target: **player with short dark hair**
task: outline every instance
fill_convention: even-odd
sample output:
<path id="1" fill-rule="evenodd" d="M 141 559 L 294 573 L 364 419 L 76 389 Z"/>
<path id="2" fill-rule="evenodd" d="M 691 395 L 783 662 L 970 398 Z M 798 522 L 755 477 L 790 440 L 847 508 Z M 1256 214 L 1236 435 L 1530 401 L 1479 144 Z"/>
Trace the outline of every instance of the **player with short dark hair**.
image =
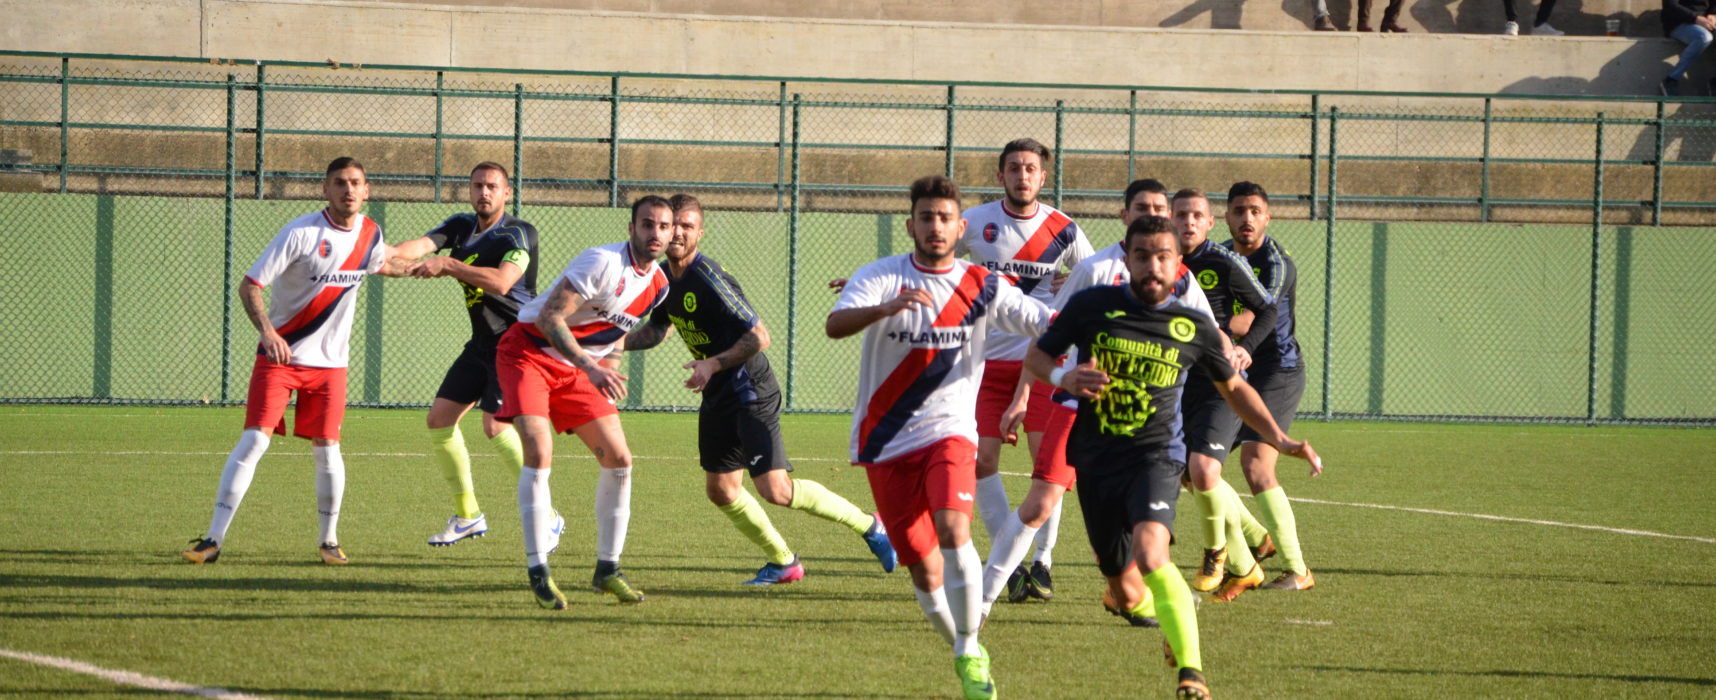
<path id="1" fill-rule="evenodd" d="M 997 182 L 1005 189 L 1003 198 L 973 207 L 962 214 L 968 225 L 955 250 L 1019 287 L 1020 291 L 1046 304 L 1053 299 L 1055 277 L 1094 253 L 1079 226 L 1069 216 L 1039 199 L 1052 160 L 1048 148 L 1032 138 L 1020 138 L 1005 144 L 998 160 Z M 987 342 L 984 374 L 975 400 L 978 437 L 976 503 L 992 541 L 1001 539 L 1015 522 L 999 472 L 1000 447 L 1016 442 L 1017 428 L 1022 422 L 1031 454 L 1037 454 L 1052 404 L 1049 387 L 1032 385 L 1019 368 L 1030 339 L 995 329 Z M 1058 536 L 1060 507 L 1056 503 L 1035 536 L 1036 551 L 1030 568 L 1015 568 L 1008 579 L 1009 601 L 1020 602 L 1029 597 L 1052 599 L 1052 552 Z"/>
<path id="2" fill-rule="evenodd" d="M 226 533 L 252 481 L 258 462 L 270 445 L 270 432 L 285 433 L 285 409 L 294 391 L 298 395 L 293 434 L 311 440 L 320 527 L 319 556 L 325 564 L 344 565 L 350 561 L 338 542 L 337 529 L 346 475 L 339 444 L 346 400 L 349 339 L 356 303 L 356 290 L 368 275 L 404 276 L 405 267 L 393 258 L 378 223 L 360 213 L 370 191 L 363 165 L 349 156 L 330 162 L 322 187 L 327 206 L 318 212 L 299 217 L 280 229 L 238 285 L 237 295 L 260 337 L 251 375 L 243 430 L 226 463 L 218 487 L 210 526 L 181 556 L 194 564 L 213 563 L 219 559 Z M 263 289 L 271 287 L 271 302 L 264 299 Z"/>
<path id="3" fill-rule="evenodd" d="M 764 351 L 770 345 L 769 333 L 741 290 L 737 280 L 710 257 L 700 252 L 705 217 L 699 201 L 689 194 L 678 194 L 669 199 L 674 211 L 674 228 L 665 250 L 670 280 L 666 301 L 654 310 L 648 323 L 637 326 L 624 340 L 628 351 L 654 348 L 675 328 L 694 359 L 683 367 L 693 371 L 685 386 L 701 395 L 698 429 L 699 462 L 706 473 L 706 495 L 746 537 L 763 550 L 768 560 L 747 585 L 788 584 L 803 579 L 805 568 L 754 497 L 744 487 L 740 473 L 748 470 L 759 492 L 767 501 L 841 524 L 860 536 L 888 573 L 895 569 L 895 555 L 881 521 L 814 480 L 788 478 L 793 468 L 785 452 L 779 424 L 783 396 Z"/>
<path id="4" fill-rule="evenodd" d="M 1263 583 L 1262 569 L 1249 547 L 1227 547 L 1230 526 L 1239 520 L 1230 518 L 1231 488 L 1221 480 L 1221 467 L 1238 433 L 1241 422 L 1207 378 L 1194 369 L 1182 401 L 1191 490 L 1204 511 L 1202 529 L 1206 543 L 1201 565 L 1192 582 L 1193 589 L 1207 592 L 1223 585 L 1240 590 Z M 1172 198 L 1173 222 L 1184 261 L 1207 296 L 1220 328 L 1234 337 L 1234 369 L 1245 371 L 1275 323 L 1276 301 L 1261 284 L 1244 258 L 1206 238 L 1214 223 L 1208 198 L 1198 189 L 1182 189 Z"/>
<path id="5" fill-rule="evenodd" d="M 538 233 L 532 225 L 504 212 L 513 192 L 505 167 L 488 161 L 477 164 L 470 173 L 469 197 L 473 212 L 453 215 L 422 237 L 398 245 L 395 255 L 411 261 L 445 249 L 449 253 L 413 263 L 409 273 L 420 278 L 451 277 L 459 282 L 471 326 L 471 337 L 444 375 L 427 417 L 431 449 L 454 496 L 454 512 L 443 529 L 427 538 L 431 546 L 446 546 L 487 533 L 488 525 L 474 493 L 468 452 L 458 423 L 473 406 L 481 407 L 484 432 L 517 480 L 523 464 L 523 449 L 516 430 L 495 418 L 503 400 L 494 365 L 499 338 L 517 319 L 519 309 L 534 299 L 538 269 Z"/>
<path id="6" fill-rule="evenodd" d="M 1253 332 L 1266 335 L 1247 372 L 1247 381 L 1255 387 L 1276 422 L 1284 431 L 1290 426 L 1303 395 L 1305 384 L 1303 360 L 1295 335 L 1296 266 L 1287 250 L 1266 232 L 1270 222 L 1268 194 L 1260 184 L 1242 180 L 1229 189 L 1225 221 L 1233 239 L 1223 245 L 1244 257 L 1275 302 L 1277 314 L 1272 328 L 1253 326 Z M 1293 511 L 1276 476 L 1277 451 L 1248 426 L 1238 433 L 1243 471 L 1267 527 L 1273 535 L 1285 562 L 1284 573 L 1260 588 L 1275 590 L 1303 590 L 1315 587 L 1315 581 L 1303 557 Z M 1217 600 L 1231 600 L 1225 587 L 1212 597 Z M 1312 477 L 1320 475 L 1320 468 L 1313 464 Z M 1235 589 L 1233 597 L 1244 589 Z"/>
<path id="7" fill-rule="evenodd" d="M 911 187 L 911 214 L 906 227 L 913 240 L 913 252 L 877 260 L 858 269 L 846 283 L 824 327 L 829 338 L 842 338 L 863 332 L 863 348 L 851 444 L 852 463 L 865 466 L 874 498 L 900 559 L 910 572 L 921 610 L 953 648 L 956 670 L 967 698 L 991 698 L 996 695 L 987 652 L 977 640 L 982 621 L 981 560 L 970 540 L 978 427 L 972 413 L 991 327 L 1026 336 L 1037 335 L 1050 319 L 1049 308 L 985 268 L 955 258 L 954 248 L 966 229 L 959 210 L 959 188 L 940 175 L 918 179 Z"/>
<path id="8" fill-rule="evenodd" d="M 1179 400 L 1191 368 L 1197 367 L 1232 409 L 1282 451 L 1320 463 L 1309 444 L 1294 442 L 1272 422 L 1266 407 L 1224 357 L 1219 330 L 1208 318 L 1177 301 L 1170 293 L 1180 265 L 1178 244 L 1161 218 L 1142 217 L 1129 226 L 1126 242 L 1130 281 L 1126 286 L 1097 286 L 1074 295 L 1027 354 L 1026 370 L 1081 399 L 1066 455 L 1078 474 L 1079 499 L 1087 532 L 1101 570 L 1115 594 L 1122 585 L 1121 575 L 1135 562 L 1151 592 L 1172 662 L 1179 667 L 1178 697 L 1208 698 L 1208 687 L 1202 671 L 1195 606 L 1190 590 L 1170 561 L 1168 551 L 1176 501 L 1187 452 L 1179 431 Z M 1057 367 L 1056 358 L 1073 346 L 1084 359 L 1075 367 Z"/>
<path id="9" fill-rule="evenodd" d="M 592 589 L 614 595 L 623 603 L 641 603 L 645 595 L 632 587 L 618 566 L 630 517 L 632 457 L 614 404 L 627 395 L 626 377 L 618 372 L 617 347 L 627 333 L 665 299 L 669 282 L 657 263 L 672 232 L 673 212 L 668 200 L 650 194 L 633 202 L 627 241 L 588 248 L 571 261 L 547 291 L 520 309 L 517 322 L 503 335 L 497 349 L 496 365 L 504 399 L 496 420 L 512 423 L 519 431 L 526 452 L 518 492 L 529 582 L 539 604 L 550 609 L 565 609 L 567 601 L 552 579 L 546 557 L 558 546 L 562 521 L 552 506 L 549 484 L 554 433 L 572 432 L 589 448 L 600 466 L 595 498 L 597 547 Z"/>

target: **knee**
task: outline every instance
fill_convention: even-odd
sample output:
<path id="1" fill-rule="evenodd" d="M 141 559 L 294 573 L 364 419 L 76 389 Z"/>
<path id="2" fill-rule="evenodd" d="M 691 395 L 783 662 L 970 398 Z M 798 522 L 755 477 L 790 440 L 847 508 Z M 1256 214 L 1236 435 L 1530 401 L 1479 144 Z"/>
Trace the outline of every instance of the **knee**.
<path id="1" fill-rule="evenodd" d="M 1035 499 L 1028 498 L 1018 507 L 1018 518 L 1025 525 L 1031 527 L 1040 527 L 1047 521 L 1050 511 L 1050 506 Z"/>
<path id="2" fill-rule="evenodd" d="M 979 451 L 976 456 L 975 463 L 979 477 L 984 476 L 998 472 L 999 456 L 998 452 L 983 451 Z"/>
<path id="3" fill-rule="evenodd" d="M 779 506 L 791 506 L 793 486 L 789 478 L 767 476 L 757 479 L 755 483 L 760 496 L 769 503 Z M 782 472 L 770 472 L 770 475 L 777 474 L 782 474 Z"/>
<path id="4" fill-rule="evenodd" d="M 629 469 L 633 466 L 632 461 L 632 456 L 629 450 L 621 449 L 616 449 L 598 456 L 598 462 L 601 467 L 607 469 Z"/>
<path id="5" fill-rule="evenodd" d="M 728 506 L 738 499 L 738 489 L 724 483 L 708 483 L 706 487 L 706 496 L 711 503 L 717 506 Z"/>

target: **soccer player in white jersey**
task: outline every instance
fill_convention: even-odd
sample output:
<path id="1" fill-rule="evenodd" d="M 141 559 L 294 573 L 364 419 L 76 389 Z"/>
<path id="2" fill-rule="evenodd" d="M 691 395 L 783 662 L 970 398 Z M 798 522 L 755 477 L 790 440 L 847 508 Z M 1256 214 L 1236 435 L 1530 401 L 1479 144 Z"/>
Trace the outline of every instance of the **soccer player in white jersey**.
<path id="1" fill-rule="evenodd" d="M 539 604 L 549 609 L 565 609 L 567 601 L 552 579 L 546 557 L 558 546 L 563 521 L 552 506 L 549 486 L 554 434 L 569 431 L 581 438 L 600 466 L 595 498 L 597 561 L 591 587 L 598 592 L 612 593 L 623 603 L 641 603 L 645 595 L 632 587 L 618 568 L 630 515 L 632 458 L 614 403 L 626 396 L 626 377 L 617 371 L 616 347 L 625 335 L 665 299 L 670 281 L 657 265 L 672 232 L 674 217 L 669 201 L 651 194 L 634 202 L 627 241 L 586 249 L 573 260 L 548 288 L 518 312 L 518 321 L 503 336 L 497 348 L 496 367 L 504 398 L 496 419 L 514 424 L 523 442 L 526 458 L 519 478 L 518 497 L 530 585 Z"/>
<path id="2" fill-rule="evenodd" d="M 404 275 L 403 264 L 389 262 L 390 251 L 377 224 L 359 211 L 370 194 L 364 168 L 354 158 L 344 157 L 331 161 L 322 187 L 328 205 L 321 211 L 296 218 L 280 230 L 238 285 L 238 296 L 260 336 L 249 387 L 244 428 L 222 471 L 209 530 L 181 555 L 194 564 L 217 562 L 231 522 L 254 476 L 257 463 L 270 445 L 270 432 L 285 433 L 285 410 L 294 390 L 299 394 L 292 434 L 311 440 L 320 525 L 320 557 L 325 564 L 342 565 L 349 563 L 336 533 L 344 486 L 344 466 L 338 442 L 346 403 L 349 339 L 358 288 L 367 274 Z M 265 300 L 263 289 L 272 287 L 272 302 Z"/>
<path id="3" fill-rule="evenodd" d="M 953 646 L 955 668 L 967 698 L 993 698 L 995 693 L 987 652 L 977 641 L 981 620 L 981 560 L 970 540 L 977 430 L 972 407 L 984 366 L 985 346 L 995 328 L 1028 337 L 1038 335 L 1051 319 L 1048 307 L 986 269 L 954 258 L 954 248 L 967 223 L 960 216 L 958 186 L 943 176 L 927 176 L 911 186 L 912 211 L 907 226 L 914 243 L 913 253 L 885 258 L 861 267 L 847 282 L 825 324 L 828 337 L 841 338 L 864 332 L 858 395 L 853 420 L 851 451 L 853 464 L 865 466 L 878 511 L 901 562 L 909 568 L 920 606 L 934 628 Z"/>
<path id="4" fill-rule="evenodd" d="M 1006 189 L 1004 198 L 968 209 L 963 215 L 968 225 L 956 248 L 956 254 L 968 254 L 971 261 L 1001 275 L 1026 294 L 1045 303 L 1052 301 L 1055 275 L 1091 255 L 1093 251 L 1078 225 L 1062 212 L 1038 200 L 1051 158 L 1048 148 L 1031 138 L 1020 138 L 1005 145 L 999 158 L 997 180 Z M 1020 368 L 1030 339 L 995 329 L 988 339 L 986 366 L 976 401 L 978 438 L 976 504 L 991 539 L 997 538 L 1010 513 L 1006 492 L 998 472 L 1000 450 L 1004 442 L 1013 442 L 1022 417 L 1030 453 L 1037 453 L 1051 403 L 1047 385 L 1033 387 Z M 1052 596 L 1052 552 L 1058 531 L 1059 507 L 1055 507 L 1047 524 L 1038 531 L 1037 550 L 1031 570 L 1016 570 L 1009 586 L 1011 602 L 1021 602 L 1028 596 L 1049 600 Z"/>

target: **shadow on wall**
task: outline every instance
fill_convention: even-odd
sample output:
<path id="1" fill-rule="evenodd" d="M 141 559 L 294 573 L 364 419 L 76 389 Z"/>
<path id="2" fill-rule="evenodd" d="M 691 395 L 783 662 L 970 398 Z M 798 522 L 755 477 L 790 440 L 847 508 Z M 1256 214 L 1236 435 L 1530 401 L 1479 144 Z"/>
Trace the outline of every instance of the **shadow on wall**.
<path id="1" fill-rule="evenodd" d="M 1716 134 L 1708 127 L 1692 127 L 1676 126 L 1675 121 L 1707 121 L 1716 118 L 1716 105 L 1704 104 L 1671 105 L 1664 114 L 1665 123 L 1663 151 L 1669 156 L 1664 160 L 1676 162 L 1707 162 L 1716 161 Z M 1624 156 L 1606 153 L 1606 157 L 1640 161 L 1647 161 L 1655 157 L 1655 138 L 1654 129 L 1640 129 L 1632 145 Z"/>
<path id="2" fill-rule="evenodd" d="M 1408 5 L 1407 13 L 1428 31 L 1485 34 L 1499 34 L 1506 19 L 1502 0 L 1419 0 Z M 1629 12 L 1620 12 L 1604 15 L 1584 12 L 1584 0 L 1559 0 L 1547 20 L 1550 25 L 1570 35 L 1583 36 L 1601 36 L 1606 34 L 1606 20 L 1620 20 L 1622 34 L 1631 37 L 1659 37 L 1663 35 L 1660 24 L 1661 10 L 1650 10 L 1637 15 Z M 1535 18 L 1541 0 L 1514 0 L 1522 34 L 1527 33 Z"/>
<path id="3" fill-rule="evenodd" d="M 1596 76 L 1589 78 L 1576 76 L 1534 77 L 1522 79 L 1506 86 L 1497 92 L 1508 94 L 1599 95 L 1656 95 L 1661 80 L 1667 74 L 1683 47 L 1679 42 L 1635 42 L 1606 63 Z M 1688 97 L 1702 90 L 1709 72 L 1709 61 L 1701 60 L 1693 67 L 1683 85 L 1689 86 Z"/>
<path id="4" fill-rule="evenodd" d="M 1159 26 L 1166 28 L 1172 28 L 1184 26 L 1206 13 L 1210 14 L 1210 29 L 1242 29 L 1242 22 L 1244 0 L 1198 0 L 1163 19 Z"/>

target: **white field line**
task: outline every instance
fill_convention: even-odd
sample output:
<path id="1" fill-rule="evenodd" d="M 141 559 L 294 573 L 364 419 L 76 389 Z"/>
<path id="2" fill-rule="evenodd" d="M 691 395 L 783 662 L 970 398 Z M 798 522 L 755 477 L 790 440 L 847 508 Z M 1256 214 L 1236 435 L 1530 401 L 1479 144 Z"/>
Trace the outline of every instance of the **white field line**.
<path id="1" fill-rule="evenodd" d="M 151 690 L 230 700 L 258 700 L 259 696 L 233 692 L 225 689 L 197 686 L 129 671 L 107 669 L 72 659 L 43 655 L 0 648 L 0 655 L 26 662 L 94 676 L 113 683 Z"/>
<path id="2" fill-rule="evenodd" d="M 1342 502 L 1289 496 L 1289 501 L 1321 505 L 1328 505 L 1398 511 L 1519 523 L 1597 531 L 1629 535 L 1684 540 L 1716 545 L 1716 539 L 1692 536 L 1671 534 L 1642 530 L 1609 527 L 1578 523 L 1570 523 L 1537 519 L 1521 518 L 1435 509 L 1376 504 Z M 1008 476 L 1029 477 L 1029 473 L 1000 472 Z M 1241 494 L 1246 498 L 1254 498 L 1249 494 Z"/>

